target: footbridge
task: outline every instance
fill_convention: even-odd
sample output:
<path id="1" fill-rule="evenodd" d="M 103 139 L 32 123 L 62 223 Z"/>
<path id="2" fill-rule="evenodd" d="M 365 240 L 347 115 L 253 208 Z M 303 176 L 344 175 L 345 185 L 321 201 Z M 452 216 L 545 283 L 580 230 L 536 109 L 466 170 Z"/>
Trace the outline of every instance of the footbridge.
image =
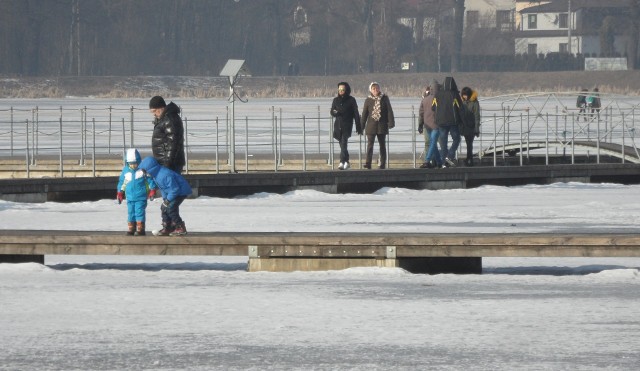
<path id="1" fill-rule="evenodd" d="M 595 141 L 552 141 L 546 140 L 544 141 L 530 141 L 526 142 L 502 144 L 495 147 L 490 147 L 483 149 L 478 153 L 480 157 L 496 158 L 505 156 L 518 156 L 522 157 L 527 156 L 529 152 L 539 152 L 543 150 L 548 162 L 548 158 L 559 152 L 565 157 L 571 157 L 571 163 L 575 163 L 576 153 L 580 153 L 581 158 L 590 154 L 595 158 L 595 163 L 600 163 L 600 156 L 620 159 L 622 163 L 630 162 L 628 163 L 640 164 L 640 153 L 636 147 L 615 143 L 611 143 Z"/>
<path id="2" fill-rule="evenodd" d="M 399 267 L 415 273 L 482 273 L 482 257 L 640 257 L 640 236 L 634 234 L 580 233 L 576 234 L 560 233 L 556 234 L 520 233 L 489 234 L 369 233 L 243 233 L 239 232 L 213 233 L 193 233 L 179 237 L 139 236 L 126 236 L 119 232 L 55 231 L 30 230 L 14 231 L 2 230 L 0 234 L 0 262 L 37 262 L 43 264 L 47 255 L 116 255 L 247 256 L 249 271 L 303 271 L 343 269 L 351 267 Z"/>

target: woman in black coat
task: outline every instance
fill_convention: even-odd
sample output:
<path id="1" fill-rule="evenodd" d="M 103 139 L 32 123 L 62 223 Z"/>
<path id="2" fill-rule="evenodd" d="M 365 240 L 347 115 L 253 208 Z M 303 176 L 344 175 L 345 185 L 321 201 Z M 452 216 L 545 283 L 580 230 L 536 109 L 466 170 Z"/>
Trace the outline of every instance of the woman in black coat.
<path id="1" fill-rule="evenodd" d="M 341 81 L 338 85 L 338 94 L 333 100 L 330 113 L 334 118 L 333 137 L 339 141 L 341 151 L 340 154 L 340 164 L 338 169 L 343 170 L 350 168 L 348 146 L 348 140 L 352 133 L 354 121 L 356 128 L 356 132 L 362 136 L 360 117 L 356 100 L 351 95 L 351 89 L 348 83 Z"/>

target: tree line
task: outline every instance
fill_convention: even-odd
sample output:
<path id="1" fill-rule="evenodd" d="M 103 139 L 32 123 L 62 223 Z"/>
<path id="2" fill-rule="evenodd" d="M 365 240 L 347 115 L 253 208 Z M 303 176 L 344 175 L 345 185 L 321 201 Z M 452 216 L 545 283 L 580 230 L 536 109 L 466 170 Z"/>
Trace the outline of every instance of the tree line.
<path id="1" fill-rule="evenodd" d="M 463 36 L 465 0 L 134 0 L 0 0 L 0 74 L 14 76 L 111 76 L 150 75 L 217 76 L 227 59 L 244 59 L 249 70 L 255 76 L 274 76 L 292 74 L 317 75 L 331 75 L 398 71 L 403 62 L 410 70 L 418 67 L 423 71 L 457 71 L 461 65 L 461 49 L 468 55 L 513 55 L 513 34 L 488 28 Z"/>

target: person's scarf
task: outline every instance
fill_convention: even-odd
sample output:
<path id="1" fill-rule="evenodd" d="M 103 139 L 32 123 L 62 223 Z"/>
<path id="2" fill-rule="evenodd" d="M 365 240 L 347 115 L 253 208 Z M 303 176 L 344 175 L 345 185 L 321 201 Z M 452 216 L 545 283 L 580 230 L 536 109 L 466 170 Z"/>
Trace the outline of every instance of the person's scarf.
<path id="1" fill-rule="evenodd" d="M 371 117 L 376 121 L 379 121 L 381 117 L 381 100 L 384 94 L 381 93 L 380 95 L 376 96 L 370 95 L 370 96 L 374 101 L 374 105 L 372 111 Z"/>

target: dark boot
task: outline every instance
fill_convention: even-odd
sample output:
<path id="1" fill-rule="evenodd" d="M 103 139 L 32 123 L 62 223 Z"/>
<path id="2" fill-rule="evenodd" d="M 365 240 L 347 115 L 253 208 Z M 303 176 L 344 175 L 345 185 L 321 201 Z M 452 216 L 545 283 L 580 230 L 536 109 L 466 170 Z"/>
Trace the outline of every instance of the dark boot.
<path id="1" fill-rule="evenodd" d="M 145 228 L 145 222 L 136 222 L 136 228 L 135 235 L 138 236 L 144 236 L 146 235 Z"/>
<path id="2" fill-rule="evenodd" d="M 126 235 L 131 236 L 133 236 L 135 232 L 136 228 L 136 223 L 134 222 L 128 222 L 128 230 L 126 234 Z"/>
<path id="3" fill-rule="evenodd" d="M 169 222 L 165 223 L 163 221 L 163 229 L 160 230 L 158 234 L 158 235 L 163 236 L 169 236 L 172 231 L 173 233 L 174 228 L 172 223 Z"/>
<path id="4" fill-rule="evenodd" d="M 186 227 L 183 221 L 182 223 L 176 224 L 175 228 L 170 234 L 170 236 L 177 236 L 186 235 L 187 233 Z"/>

